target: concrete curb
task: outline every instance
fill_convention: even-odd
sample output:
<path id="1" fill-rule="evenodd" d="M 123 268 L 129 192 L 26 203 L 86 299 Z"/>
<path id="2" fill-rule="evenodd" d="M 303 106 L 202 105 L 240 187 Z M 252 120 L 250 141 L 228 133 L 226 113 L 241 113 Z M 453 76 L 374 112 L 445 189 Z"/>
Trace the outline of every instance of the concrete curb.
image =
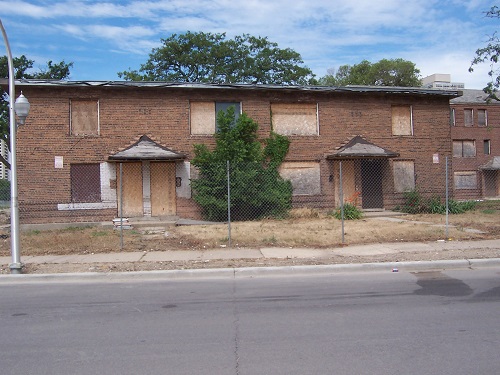
<path id="1" fill-rule="evenodd" d="M 213 279 L 227 279 L 260 277 L 306 275 L 320 275 L 347 272 L 379 272 L 412 271 L 459 269 L 475 268 L 496 267 L 500 266 L 500 258 L 492 258 L 490 259 L 483 259 L 403 262 L 377 263 L 344 264 L 328 265 L 302 266 L 267 267 L 224 268 L 214 269 L 198 269 L 176 270 L 103 273 L 98 272 L 76 273 L 42 274 L 0 275 L 0 284 L 7 284 L 65 282 L 120 282 L 138 280 L 144 281 L 151 280 L 157 281 L 162 280 Z"/>

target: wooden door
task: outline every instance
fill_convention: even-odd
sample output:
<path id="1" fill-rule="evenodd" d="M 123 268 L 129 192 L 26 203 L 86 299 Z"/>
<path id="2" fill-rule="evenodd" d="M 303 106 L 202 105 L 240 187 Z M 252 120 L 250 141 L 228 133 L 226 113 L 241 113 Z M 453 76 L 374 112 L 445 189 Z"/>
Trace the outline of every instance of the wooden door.
<path id="1" fill-rule="evenodd" d="M 151 212 L 152 216 L 169 216 L 176 215 L 176 186 L 175 181 L 176 177 L 175 162 L 153 162 L 150 164 L 151 188 Z"/>
<path id="2" fill-rule="evenodd" d="M 355 164 L 354 160 L 344 160 L 346 161 L 341 161 L 342 165 L 342 175 L 343 185 L 342 183 L 344 203 L 357 203 L 350 200 L 354 200 L 355 195 L 356 191 L 355 186 Z"/>
<path id="3" fill-rule="evenodd" d="M 143 191 L 142 168 L 142 162 L 135 162 L 133 163 L 122 163 L 122 169 L 123 173 L 122 178 L 122 189 L 123 205 L 121 205 L 120 198 L 118 196 L 119 206 L 119 210 L 118 214 L 120 214 L 120 207 L 122 207 L 124 217 L 141 217 L 144 215 L 143 204 Z M 120 196 L 120 188 L 118 185 L 118 193 Z M 117 168 L 120 168 L 119 163 Z"/>

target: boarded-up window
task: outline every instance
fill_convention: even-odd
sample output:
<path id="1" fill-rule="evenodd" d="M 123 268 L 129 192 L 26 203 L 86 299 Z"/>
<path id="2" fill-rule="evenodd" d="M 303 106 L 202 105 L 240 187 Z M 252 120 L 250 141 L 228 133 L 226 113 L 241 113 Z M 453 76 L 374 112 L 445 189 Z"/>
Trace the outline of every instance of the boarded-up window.
<path id="1" fill-rule="evenodd" d="M 73 99 L 71 102 L 71 121 L 70 126 L 72 135 L 99 135 L 99 119 L 98 110 L 99 108 L 97 100 L 77 100 Z"/>
<path id="2" fill-rule="evenodd" d="M 241 113 L 241 106 L 239 102 L 215 102 L 190 102 L 190 126 L 192 135 L 213 135 L 216 130 L 216 118 L 219 111 L 227 111 L 230 106 L 234 108 L 235 121 L 238 119 Z"/>
<path id="3" fill-rule="evenodd" d="M 487 126 L 487 111 L 484 109 L 479 109 L 477 110 L 478 116 L 478 126 L 483 126 L 481 127 Z"/>
<path id="4" fill-rule="evenodd" d="M 307 135 L 319 135 L 319 130 L 317 114 L 317 103 L 271 103 L 272 127 L 274 132 L 284 135 L 298 135 L 302 136 Z"/>
<path id="5" fill-rule="evenodd" d="M 293 195 L 318 195 L 321 193 L 320 178 L 320 165 L 316 162 L 284 162 L 280 168 L 280 174 L 285 180 L 290 180 L 293 188 Z"/>
<path id="6" fill-rule="evenodd" d="M 190 102 L 190 120 L 191 134 L 196 135 L 211 135 L 215 133 L 215 102 Z"/>
<path id="7" fill-rule="evenodd" d="M 393 105 L 392 108 L 392 129 L 393 135 L 413 135 L 412 111 L 412 107 L 408 105 Z"/>
<path id="8" fill-rule="evenodd" d="M 471 140 L 454 140 L 453 143 L 453 157 L 475 157 L 476 155 L 476 150 L 475 141 Z"/>
<path id="9" fill-rule="evenodd" d="M 101 200 L 100 166 L 97 162 L 96 164 L 71 164 L 70 167 L 71 189 L 71 201 L 75 203 L 87 203 L 100 202 Z"/>
<path id="10" fill-rule="evenodd" d="M 410 191 L 415 189 L 415 180 L 414 165 L 414 161 L 393 161 L 394 182 L 394 186 L 395 192 L 403 192 Z"/>
<path id="11" fill-rule="evenodd" d="M 473 171 L 469 172 L 455 172 L 454 175 L 454 183 L 455 189 L 477 189 L 477 172 Z"/>
<path id="12" fill-rule="evenodd" d="M 467 126 L 473 126 L 473 109 L 464 109 L 464 125 Z"/>

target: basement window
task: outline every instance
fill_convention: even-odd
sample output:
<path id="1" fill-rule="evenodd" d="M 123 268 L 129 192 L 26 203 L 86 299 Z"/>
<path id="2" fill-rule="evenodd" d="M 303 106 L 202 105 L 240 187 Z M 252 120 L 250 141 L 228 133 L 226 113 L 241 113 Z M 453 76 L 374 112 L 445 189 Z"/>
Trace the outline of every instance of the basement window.
<path id="1" fill-rule="evenodd" d="M 473 189 L 477 189 L 478 184 L 477 183 L 477 172 L 473 171 L 469 171 L 471 172 L 455 172 L 454 175 L 454 183 L 455 189 L 460 190 Z"/>
<path id="2" fill-rule="evenodd" d="M 71 164 L 70 167 L 71 189 L 71 203 L 90 203 L 101 202 L 100 164 L 96 163 L 90 164 Z"/>
<path id="3" fill-rule="evenodd" d="M 394 182 L 394 186 L 395 192 L 404 192 L 411 191 L 415 189 L 415 182 L 414 161 L 394 161 L 393 164 Z"/>
<path id="4" fill-rule="evenodd" d="M 299 195 L 317 195 L 321 194 L 320 173 L 320 166 L 318 162 L 283 162 L 280 168 L 279 172 L 282 178 L 291 182 L 294 196 Z"/>

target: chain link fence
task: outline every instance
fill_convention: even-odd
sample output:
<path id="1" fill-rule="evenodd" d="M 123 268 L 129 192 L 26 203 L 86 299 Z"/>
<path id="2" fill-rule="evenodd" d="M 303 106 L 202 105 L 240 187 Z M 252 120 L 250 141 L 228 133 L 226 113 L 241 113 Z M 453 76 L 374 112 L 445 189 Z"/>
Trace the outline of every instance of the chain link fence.
<path id="1" fill-rule="evenodd" d="M 11 197 L 10 190 L 10 181 L 6 179 L 0 179 L 0 209 L 4 209 L 10 207 L 10 201 Z"/>
<path id="2" fill-rule="evenodd" d="M 19 180 L 19 207 L 21 224 L 74 223 L 113 222 L 118 229 L 128 229 L 129 220 L 151 219 L 157 217 L 183 217 L 180 212 L 194 213 L 197 218 L 205 221 L 227 224 L 229 247 L 232 241 L 231 223 L 238 222 L 289 218 L 294 209 L 305 208 L 321 211 L 342 221 L 342 242 L 344 242 L 344 222 L 379 212 L 395 210 L 410 213 L 440 213 L 446 215 L 446 232 L 448 232 L 448 214 L 453 205 L 451 161 L 447 156 L 440 164 L 422 167 L 409 160 L 371 159 L 328 160 L 315 163 L 289 162 L 279 166 L 271 166 L 258 163 L 206 163 L 197 169 L 191 166 L 189 178 L 179 177 L 179 165 L 174 162 L 150 162 L 147 169 L 142 162 L 71 164 L 70 168 L 61 170 L 61 179 L 47 179 L 42 176 L 46 171 L 41 170 L 34 173 L 31 180 Z M 0 207 L 8 210 L 10 197 L 10 185 L 8 180 L 0 180 Z M 179 197 L 180 188 L 186 194 L 187 185 L 189 197 Z M 45 181 L 44 185 L 31 182 L 39 179 Z M 71 183 L 65 185 L 60 183 L 63 178 Z M 120 248 L 123 248 L 123 234 L 120 241 Z"/>

